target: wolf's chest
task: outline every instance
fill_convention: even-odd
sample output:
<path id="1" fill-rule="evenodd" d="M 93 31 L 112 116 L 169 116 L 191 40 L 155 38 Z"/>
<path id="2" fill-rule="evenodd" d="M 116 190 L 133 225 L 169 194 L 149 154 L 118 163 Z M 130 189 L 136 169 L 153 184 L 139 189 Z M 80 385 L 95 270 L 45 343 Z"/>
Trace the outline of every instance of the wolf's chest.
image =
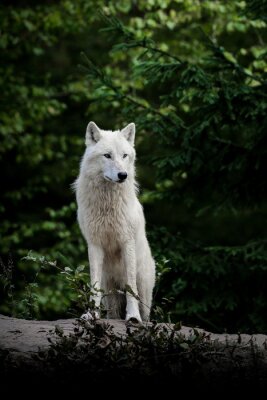
<path id="1" fill-rule="evenodd" d="M 123 204 L 119 202 L 115 205 L 106 204 L 104 203 L 96 205 L 95 204 L 93 208 L 89 207 L 88 221 L 88 226 L 91 238 L 95 241 L 97 240 L 99 242 L 103 245 L 111 244 L 113 242 L 120 243 L 124 242 L 133 236 L 133 225 L 130 213 L 127 212 Z"/>

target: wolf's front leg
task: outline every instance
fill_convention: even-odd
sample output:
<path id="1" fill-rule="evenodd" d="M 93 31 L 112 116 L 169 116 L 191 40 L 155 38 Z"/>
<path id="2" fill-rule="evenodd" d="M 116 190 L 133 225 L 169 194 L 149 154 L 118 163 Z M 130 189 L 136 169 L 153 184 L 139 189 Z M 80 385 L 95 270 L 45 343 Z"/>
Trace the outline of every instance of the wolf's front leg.
<path id="1" fill-rule="evenodd" d="M 123 245 L 122 251 L 125 265 L 126 269 L 126 283 L 130 289 L 126 293 L 126 321 L 131 321 L 129 320 L 135 321 L 142 322 L 139 310 L 139 303 L 137 297 L 138 297 L 137 284 L 136 262 L 135 243 L 134 241 L 130 241 Z M 132 293 L 129 292 L 134 292 Z"/>
<path id="2" fill-rule="evenodd" d="M 100 304 L 101 300 L 101 291 L 100 293 L 102 276 L 103 267 L 104 253 L 103 248 L 99 246 L 89 242 L 88 248 L 88 252 L 90 268 L 90 279 L 91 287 L 96 290 L 95 294 L 91 296 L 90 300 L 93 301 L 95 309 L 93 310 L 89 310 L 84 314 L 82 316 L 83 319 L 87 319 L 100 318 L 99 311 Z"/>

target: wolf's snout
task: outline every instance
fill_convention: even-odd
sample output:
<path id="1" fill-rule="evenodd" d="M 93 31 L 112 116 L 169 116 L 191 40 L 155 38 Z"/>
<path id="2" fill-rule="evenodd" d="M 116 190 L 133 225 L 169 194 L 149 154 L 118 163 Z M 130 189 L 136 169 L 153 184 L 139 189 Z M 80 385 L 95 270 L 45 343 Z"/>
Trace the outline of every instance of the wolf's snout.
<path id="1" fill-rule="evenodd" d="M 124 181 L 127 177 L 127 173 L 125 172 L 119 172 L 118 175 L 118 177 L 120 181 Z"/>

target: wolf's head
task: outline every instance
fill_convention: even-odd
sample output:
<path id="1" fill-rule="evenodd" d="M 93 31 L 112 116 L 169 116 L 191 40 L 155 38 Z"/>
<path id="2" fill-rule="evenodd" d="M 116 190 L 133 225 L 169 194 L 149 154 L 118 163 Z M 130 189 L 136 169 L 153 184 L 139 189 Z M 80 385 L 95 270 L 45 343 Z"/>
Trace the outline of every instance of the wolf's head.
<path id="1" fill-rule="evenodd" d="M 84 160 L 86 164 L 86 169 L 90 175 L 102 177 L 108 181 L 116 183 L 122 183 L 130 178 L 134 178 L 134 169 L 135 151 L 134 147 L 135 129 L 135 124 L 131 123 L 121 130 L 117 131 L 109 131 L 101 130 L 94 122 L 90 122 L 87 127 L 86 132 L 86 138 L 85 143 L 87 147 Z"/>

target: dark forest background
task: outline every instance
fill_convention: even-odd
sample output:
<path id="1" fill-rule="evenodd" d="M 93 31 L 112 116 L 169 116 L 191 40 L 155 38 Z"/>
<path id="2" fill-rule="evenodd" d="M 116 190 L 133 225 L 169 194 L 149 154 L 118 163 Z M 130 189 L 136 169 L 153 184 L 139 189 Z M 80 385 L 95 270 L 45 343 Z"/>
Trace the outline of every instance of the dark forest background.
<path id="1" fill-rule="evenodd" d="M 102 129 L 119 129 L 131 121 L 136 123 L 137 174 L 140 185 L 140 198 L 146 214 L 148 236 L 157 265 L 157 282 L 155 293 L 153 317 L 205 328 L 214 331 L 267 332 L 267 326 L 267 92 L 267 1 L 263 1 L 130 0 L 106 1 L 67 0 L 38 2 L 37 1 L 2 1 L 0 7 L 1 32 L 0 37 L 1 58 L 0 71 L 0 167 L 1 171 L 0 214 L 1 295 L 0 312 L 19 317 L 47 319 L 80 315 L 89 297 L 87 250 L 76 221 L 76 205 L 71 186 L 78 173 L 80 159 L 84 150 L 84 136 L 87 122 L 93 119 Z"/>

